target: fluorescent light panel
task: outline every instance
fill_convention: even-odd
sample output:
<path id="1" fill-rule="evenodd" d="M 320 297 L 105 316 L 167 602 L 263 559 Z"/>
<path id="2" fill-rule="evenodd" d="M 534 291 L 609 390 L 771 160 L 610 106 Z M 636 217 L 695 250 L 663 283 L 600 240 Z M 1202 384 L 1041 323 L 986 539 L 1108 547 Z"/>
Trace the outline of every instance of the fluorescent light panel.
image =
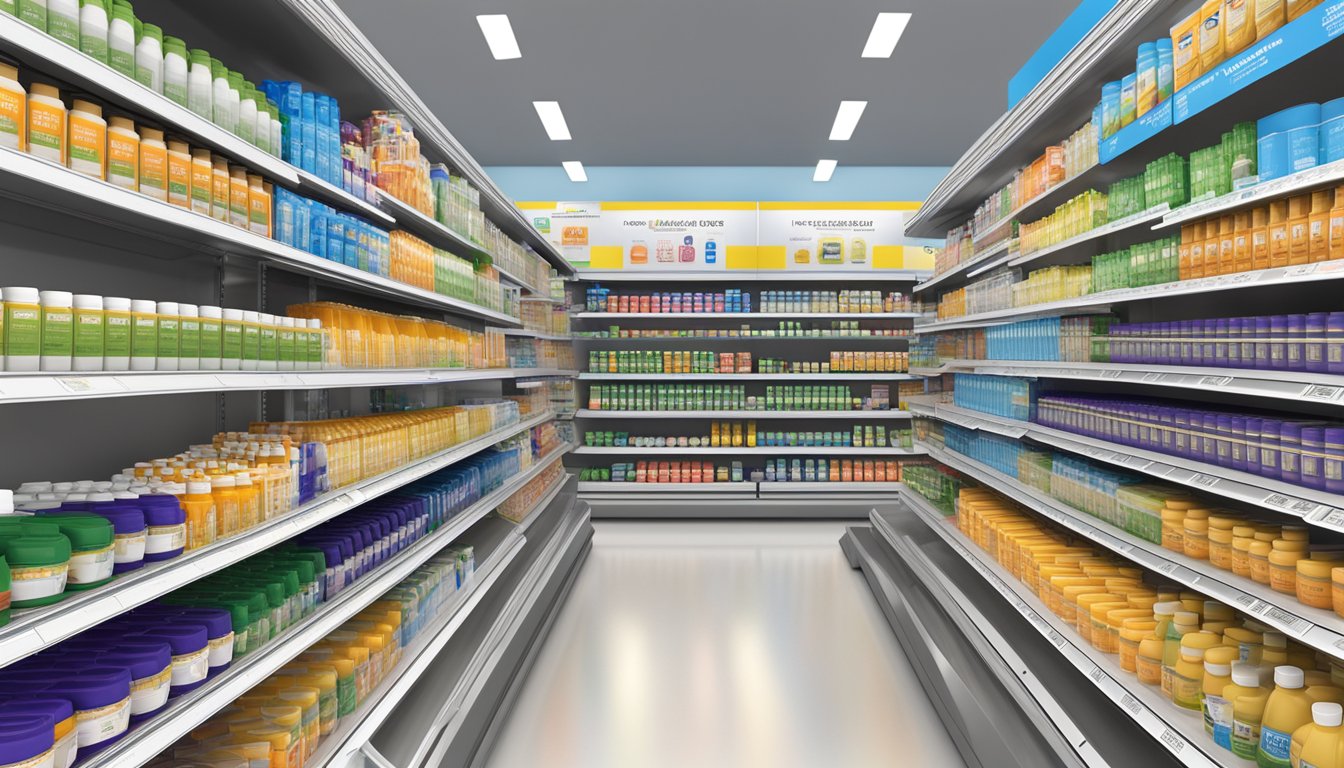
<path id="1" fill-rule="evenodd" d="M 588 178 L 585 170 L 581 162 L 577 161 L 563 161 L 562 165 L 571 182 L 587 182 Z"/>
<path id="2" fill-rule="evenodd" d="M 828 182 L 831 178 L 836 168 L 837 164 L 837 160 L 831 160 L 823 159 L 818 162 L 813 178 L 813 182 Z"/>
<path id="3" fill-rule="evenodd" d="M 884 12 L 878 14 L 862 53 L 861 58 L 889 58 L 900 40 L 911 17 L 911 13 L 902 13 Z"/>
<path id="4" fill-rule="evenodd" d="M 477 15 L 476 18 L 493 56 L 497 60 L 517 59 L 521 58 L 521 52 L 507 15 L 503 14 Z"/>
<path id="5" fill-rule="evenodd" d="M 566 121 L 558 103 L 554 101 L 534 101 L 533 105 L 551 141 L 566 141 L 572 139 Z"/>
<path id="6" fill-rule="evenodd" d="M 868 102 L 864 101 L 842 101 L 837 112 L 829 138 L 833 141 L 849 141 L 865 109 Z"/>

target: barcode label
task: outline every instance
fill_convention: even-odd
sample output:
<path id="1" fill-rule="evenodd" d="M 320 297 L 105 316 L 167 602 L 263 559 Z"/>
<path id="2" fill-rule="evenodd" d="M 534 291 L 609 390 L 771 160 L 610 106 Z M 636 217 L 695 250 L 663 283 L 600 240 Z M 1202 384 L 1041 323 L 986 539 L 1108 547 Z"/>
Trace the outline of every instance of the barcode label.
<path id="1" fill-rule="evenodd" d="M 1179 566 L 1177 563 L 1168 561 L 1161 564 L 1156 569 L 1167 575 L 1172 574 Z"/>
<path id="2" fill-rule="evenodd" d="M 1307 265 L 1299 266 L 1289 269 L 1285 274 L 1286 277 L 1294 277 L 1303 276 L 1311 274 L 1316 271 L 1317 265 L 1315 264 L 1311 264 Z"/>
<path id="3" fill-rule="evenodd" d="M 1142 378 L 1142 382 L 1149 383 L 1157 382 L 1161 381 L 1165 378 L 1166 374 L 1155 372 L 1151 372 L 1145 374 Z"/>
<path id="4" fill-rule="evenodd" d="M 1159 736 L 1160 740 L 1175 754 L 1181 753 L 1185 747 L 1185 741 L 1178 735 L 1169 728 L 1164 728 L 1163 732 Z"/>
<path id="5" fill-rule="evenodd" d="M 1135 715 L 1139 714 L 1143 708 L 1141 704 L 1131 694 L 1125 693 L 1121 700 L 1121 705 Z"/>
<path id="6" fill-rule="evenodd" d="M 1263 504 L 1283 509 L 1291 507 L 1293 503 L 1293 499 L 1289 497 L 1279 494 L 1272 494 L 1264 499 Z"/>
<path id="7" fill-rule="evenodd" d="M 1292 511 L 1300 515 L 1304 515 L 1315 513 L 1320 506 L 1313 502 L 1302 499 L 1295 499 L 1290 508 Z"/>
<path id="8" fill-rule="evenodd" d="M 1344 510 L 1332 508 L 1324 508 L 1327 510 L 1320 518 L 1319 523 L 1325 526 L 1340 528 L 1344 528 Z"/>
<path id="9" fill-rule="evenodd" d="M 1255 599 L 1253 596 L 1246 594 L 1242 594 L 1235 597 L 1235 602 L 1240 604 L 1249 608 L 1251 606 L 1255 603 Z"/>
<path id="10" fill-rule="evenodd" d="M 1233 381 L 1232 377 L 1205 376 L 1200 380 L 1199 385 L 1203 386 L 1222 387 L 1227 385 Z"/>
<path id="11" fill-rule="evenodd" d="M 1301 393 L 1301 397 L 1308 399 L 1327 401 L 1333 401 L 1339 399 L 1344 390 L 1339 387 L 1316 385 L 1312 385 L 1305 388 Z"/>
<path id="12" fill-rule="evenodd" d="M 1269 606 L 1263 615 L 1267 618 L 1271 619 L 1281 624 L 1290 631 L 1297 634 L 1303 633 L 1312 626 L 1310 622 L 1306 620 L 1288 613 L 1276 607 Z"/>
<path id="13" fill-rule="evenodd" d="M 1089 676 L 1092 680 L 1099 683 L 1104 678 L 1105 674 L 1103 670 L 1098 666 L 1094 666 L 1092 670 L 1090 671 Z"/>
<path id="14" fill-rule="evenodd" d="M 1218 483 L 1218 478 L 1200 473 L 1196 473 L 1191 477 L 1190 482 L 1202 486 L 1212 488 Z"/>
<path id="15" fill-rule="evenodd" d="M 87 378 L 61 377 L 56 380 L 67 390 L 73 393 L 81 393 L 91 391 L 93 387 Z"/>
<path id="16" fill-rule="evenodd" d="M 1109 369 L 1101 371 L 1100 378 L 1107 379 L 1116 379 L 1120 378 L 1124 371 L 1117 369 Z"/>

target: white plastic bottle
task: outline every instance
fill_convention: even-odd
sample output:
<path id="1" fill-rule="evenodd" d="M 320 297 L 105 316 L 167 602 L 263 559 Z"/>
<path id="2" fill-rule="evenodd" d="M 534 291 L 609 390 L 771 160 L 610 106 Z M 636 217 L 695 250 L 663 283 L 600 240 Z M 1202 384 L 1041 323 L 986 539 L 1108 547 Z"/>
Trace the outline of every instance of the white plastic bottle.
<path id="1" fill-rule="evenodd" d="M 136 78 L 136 43 L 135 20 L 132 8 L 126 5 L 112 4 L 108 31 L 108 62 L 113 69 L 131 78 Z"/>
<path id="2" fill-rule="evenodd" d="M 256 126 L 254 132 L 254 143 L 258 148 L 267 153 L 271 153 L 270 144 L 271 132 L 270 117 L 264 95 L 258 91 L 253 91 L 252 98 L 256 105 Z"/>
<path id="3" fill-rule="evenodd" d="M 184 107 L 188 107 L 189 73 L 189 62 L 185 42 L 179 38 L 168 36 L 163 38 L 163 79 L 162 92 L 167 98 Z"/>
<path id="4" fill-rule="evenodd" d="M 156 369 L 157 359 L 156 351 L 158 334 L 157 305 L 154 300 L 131 300 L 132 320 L 132 355 L 130 363 L 130 371 L 152 371 Z"/>
<path id="5" fill-rule="evenodd" d="M 80 0 L 47 0 L 47 33 L 52 37 L 74 48 L 78 49 L 80 45 Z"/>
<path id="6" fill-rule="evenodd" d="M 224 308 L 221 313 L 224 329 L 222 339 L 222 353 L 221 370 L 238 370 L 242 369 L 241 354 L 241 330 L 236 334 L 229 333 L 229 326 L 241 326 L 245 321 L 246 313 L 239 309 Z"/>
<path id="7" fill-rule="evenodd" d="M 239 95 L 230 87 L 229 78 L 229 72 L 218 59 L 211 59 L 213 123 L 228 131 L 236 133 L 237 129 Z"/>
<path id="8" fill-rule="evenodd" d="M 73 294 L 65 291 L 40 291 L 42 315 L 42 342 L 40 367 L 42 371 L 65 372 L 72 370 L 74 329 L 73 312 Z"/>
<path id="9" fill-rule="evenodd" d="M 34 372 L 40 370 L 41 352 L 41 302 L 39 289 L 28 287 L 3 287 L 0 292 L 4 302 L 3 308 L 6 339 L 5 371 L 10 372 Z"/>
<path id="10" fill-rule="evenodd" d="M 270 118 L 271 134 L 271 152 L 275 157 L 283 157 L 283 127 L 279 117 L 279 112 L 278 107 L 274 105 L 270 105 L 268 109 Z"/>
<path id="11" fill-rule="evenodd" d="M 252 95 L 255 91 L 251 83 L 244 81 L 241 89 L 236 132 L 241 138 L 250 143 L 255 143 L 255 135 L 257 119 L 256 103 Z"/>
<path id="12" fill-rule="evenodd" d="M 261 323 L 259 312 L 248 310 L 242 310 L 242 319 L 244 326 L 244 336 L 246 339 L 248 325 L 257 326 Z M 239 369 L 247 371 L 255 371 L 259 369 L 257 358 L 248 359 L 246 351 L 245 352 Z M 246 350 L 249 345 L 245 339 L 244 344 L 244 349 Z M 225 310 L 226 314 L 226 321 L 229 310 Z"/>
<path id="13" fill-rule="evenodd" d="M 200 370 L 200 316 L 199 307 L 193 304 L 179 303 L 178 308 L 180 323 L 181 342 L 179 357 L 179 370 Z"/>
<path id="14" fill-rule="evenodd" d="M 141 37 L 136 49 L 136 78 L 139 82 L 157 93 L 163 94 L 164 45 L 161 27 L 151 24 L 143 24 Z"/>
<path id="15" fill-rule="evenodd" d="M 263 371 L 277 371 L 279 367 L 276 353 L 278 346 L 278 318 L 271 313 L 259 313 L 259 323 L 261 327 L 261 348 L 262 352 L 257 369 Z"/>
<path id="16" fill-rule="evenodd" d="M 213 120 L 213 76 L 209 52 L 202 49 L 191 49 L 190 54 L 190 63 L 187 80 L 188 92 L 188 108 L 208 120 Z"/>
<path id="17" fill-rule="evenodd" d="M 26 131 L 28 119 L 27 114 L 27 93 L 18 79 L 18 71 L 16 67 L 0 62 L 0 146 L 21 151 L 27 151 Z"/>
<path id="18" fill-rule="evenodd" d="M 103 296 L 80 294 L 73 296 L 74 317 L 73 322 L 74 341 L 72 371 L 100 371 L 104 369 L 105 317 Z"/>
<path id="19" fill-rule="evenodd" d="M 109 17 L 103 0 L 81 0 L 80 15 L 80 49 L 87 55 L 105 64 L 109 63 L 108 46 Z"/>
<path id="20" fill-rule="evenodd" d="M 286 360 L 283 353 L 277 356 L 278 370 L 283 371 L 293 371 L 302 366 L 296 359 L 296 345 L 295 318 L 284 316 L 276 316 L 279 340 L 278 345 L 282 351 L 287 345 L 291 353 Z M 288 344 L 283 340 L 288 338 Z"/>

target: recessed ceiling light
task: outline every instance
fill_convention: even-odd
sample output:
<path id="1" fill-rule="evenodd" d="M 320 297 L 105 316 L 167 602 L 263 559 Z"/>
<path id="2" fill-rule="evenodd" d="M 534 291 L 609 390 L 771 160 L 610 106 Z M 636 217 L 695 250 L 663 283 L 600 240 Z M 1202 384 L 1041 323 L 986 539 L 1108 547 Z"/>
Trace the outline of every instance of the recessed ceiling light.
<path id="1" fill-rule="evenodd" d="M 884 12 L 878 14 L 862 53 L 861 58 L 890 58 L 902 35 L 911 17 L 911 13 L 902 13 Z"/>
<path id="2" fill-rule="evenodd" d="M 829 138 L 833 141 L 846 141 L 850 139 L 867 105 L 867 101 L 842 101 L 837 112 Z"/>
<path id="3" fill-rule="evenodd" d="M 516 59 L 521 58 L 521 52 L 507 15 L 503 14 L 491 14 L 487 15 L 478 15 L 476 18 L 493 56 L 497 60 Z"/>
<path id="4" fill-rule="evenodd" d="M 813 182 L 828 182 L 831 178 L 836 168 L 837 164 L 837 160 L 831 160 L 823 159 L 818 162 L 813 178 Z"/>
<path id="5" fill-rule="evenodd" d="M 566 121 L 558 103 L 554 101 L 534 101 L 533 105 L 550 139 L 554 141 L 570 141 L 571 137 Z"/>
<path id="6" fill-rule="evenodd" d="M 588 178 L 581 162 L 577 161 L 563 161 L 562 165 L 571 182 L 587 182 Z"/>

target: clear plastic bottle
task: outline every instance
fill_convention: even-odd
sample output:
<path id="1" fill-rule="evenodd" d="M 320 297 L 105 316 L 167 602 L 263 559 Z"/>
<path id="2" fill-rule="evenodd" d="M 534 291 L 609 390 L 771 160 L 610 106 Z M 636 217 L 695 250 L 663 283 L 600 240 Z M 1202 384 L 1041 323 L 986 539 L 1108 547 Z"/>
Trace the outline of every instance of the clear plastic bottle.
<path id="1" fill-rule="evenodd" d="M 164 42 L 161 28 L 152 24 L 143 24 L 139 43 L 136 48 L 136 78 L 139 82 L 157 93 L 163 94 L 164 60 Z"/>
<path id="2" fill-rule="evenodd" d="M 91 57 L 105 64 L 109 63 L 108 44 L 109 19 L 104 0 L 81 0 L 80 15 L 80 50 Z"/>
<path id="3" fill-rule="evenodd" d="M 220 60 L 211 58 L 213 123 L 228 131 L 236 133 L 238 118 L 238 95 L 230 86 L 230 73 Z"/>
<path id="4" fill-rule="evenodd" d="M 190 52 L 190 65 L 187 78 L 188 108 L 208 120 L 213 120 L 213 101 L 212 97 L 213 79 L 210 56 L 207 50 L 193 48 Z"/>
<path id="5" fill-rule="evenodd" d="M 168 36 L 163 38 L 163 56 L 162 93 L 170 100 L 184 107 L 189 106 L 189 60 L 185 42 L 179 38 Z"/>
<path id="6" fill-rule="evenodd" d="M 135 28 L 135 19 L 131 6 L 112 4 L 107 36 L 108 44 L 108 63 L 115 70 L 131 78 L 136 78 L 136 48 L 137 38 Z"/>

